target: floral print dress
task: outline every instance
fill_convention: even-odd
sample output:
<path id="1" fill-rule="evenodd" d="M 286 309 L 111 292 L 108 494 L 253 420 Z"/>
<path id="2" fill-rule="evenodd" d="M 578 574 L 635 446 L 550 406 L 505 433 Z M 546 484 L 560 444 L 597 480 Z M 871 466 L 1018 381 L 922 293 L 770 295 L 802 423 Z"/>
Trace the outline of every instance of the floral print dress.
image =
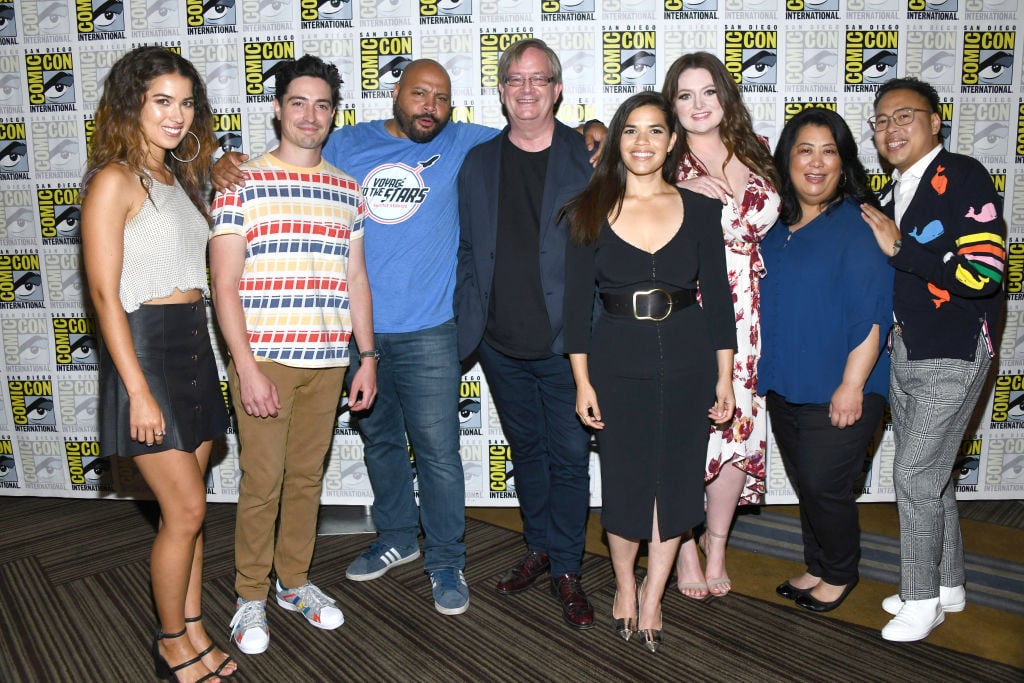
<path id="1" fill-rule="evenodd" d="M 770 182 L 750 171 L 742 196 L 734 194 L 723 207 L 722 222 L 726 251 L 726 263 L 734 307 L 738 348 L 734 359 L 733 380 L 736 407 L 734 419 L 725 426 L 711 426 L 706 461 L 705 484 L 712 482 L 727 463 L 739 467 L 747 474 L 739 504 L 756 504 L 761 502 L 765 491 L 765 459 L 767 424 L 767 414 L 762 397 L 757 395 L 757 365 L 761 352 L 759 283 L 764 271 L 758 244 L 779 218 L 781 197 Z M 680 182 L 708 174 L 702 164 L 688 154 L 680 164 L 678 178 Z"/>

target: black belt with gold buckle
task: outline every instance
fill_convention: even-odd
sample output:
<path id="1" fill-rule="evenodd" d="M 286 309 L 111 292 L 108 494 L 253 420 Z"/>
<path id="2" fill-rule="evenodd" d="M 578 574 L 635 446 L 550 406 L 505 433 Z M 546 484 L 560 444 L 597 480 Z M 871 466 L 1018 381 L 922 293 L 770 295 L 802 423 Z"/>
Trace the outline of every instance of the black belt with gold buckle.
<path id="1" fill-rule="evenodd" d="M 659 288 L 649 290 L 643 291 L 636 291 L 630 294 L 602 293 L 601 297 L 604 309 L 609 313 L 615 315 L 631 316 L 638 320 L 664 321 L 674 312 L 687 307 L 697 302 L 696 290 L 690 289 L 683 289 L 671 291 Z"/>

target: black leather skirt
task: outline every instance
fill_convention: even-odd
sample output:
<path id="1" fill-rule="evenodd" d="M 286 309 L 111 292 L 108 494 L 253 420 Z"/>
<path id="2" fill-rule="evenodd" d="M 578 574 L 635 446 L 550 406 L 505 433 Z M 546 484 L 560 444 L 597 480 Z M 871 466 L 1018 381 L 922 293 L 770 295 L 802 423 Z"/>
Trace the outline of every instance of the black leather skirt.
<path id="1" fill-rule="evenodd" d="M 132 439 L 130 432 L 130 401 L 124 385 L 104 344 L 100 347 L 100 457 L 115 455 L 131 457 L 173 449 L 190 452 L 202 443 L 224 434 L 228 426 L 228 417 L 208 330 L 205 303 L 199 301 L 193 304 L 144 305 L 127 315 L 130 330 L 136 353 L 150 391 L 163 412 L 166 432 L 162 444 L 150 446 Z"/>

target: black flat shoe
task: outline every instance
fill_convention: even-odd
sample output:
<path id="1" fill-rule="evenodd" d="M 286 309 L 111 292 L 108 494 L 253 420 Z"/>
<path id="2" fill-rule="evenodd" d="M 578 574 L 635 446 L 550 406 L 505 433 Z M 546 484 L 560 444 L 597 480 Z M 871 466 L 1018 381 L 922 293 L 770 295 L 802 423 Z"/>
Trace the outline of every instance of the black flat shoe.
<path id="1" fill-rule="evenodd" d="M 829 602 L 823 602 L 816 599 L 811 595 L 809 591 L 796 599 L 795 604 L 800 607 L 806 609 L 816 612 L 828 612 L 840 606 L 858 583 L 856 578 L 847 584 L 840 596 L 836 600 Z"/>
<path id="2" fill-rule="evenodd" d="M 795 600 L 802 596 L 807 595 L 811 592 L 812 589 L 804 589 L 798 588 L 790 584 L 791 583 L 787 580 L 775 588 L 775 592 L 781 597 L 788 600 Z"/>

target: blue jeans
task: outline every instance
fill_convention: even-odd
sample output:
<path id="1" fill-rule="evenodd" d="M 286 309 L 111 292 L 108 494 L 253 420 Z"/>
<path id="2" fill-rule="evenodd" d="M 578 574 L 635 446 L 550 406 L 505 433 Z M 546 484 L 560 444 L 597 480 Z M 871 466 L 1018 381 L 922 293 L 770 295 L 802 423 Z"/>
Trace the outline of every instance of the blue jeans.
<path id="1" fill-rule="evenodd" d="M 479 348 L 480 359 L 507 438 L 511 447 L 515 486 L 523 518 L 524 536 L 530 550 L 549 554 L 552 575 L 580 573 L 589 503 L 589 436 L 575 414 L 576 388 L 568 359 L 560 355 L 541 360 L 518 360 L 505 355 L 483 342 Z"/>
<path id="2" fill-rule="evenodd" d="M 459 447 L 458 405 L 460 373 L 455 322 L 449 321 L 437 327 L 406 333 L 374 333 L 375 347 L 381 353 L 377 373 L 378 393 L 375 403 L 369 411 L 353 414 L 352 422 L 359 431 L 364 445 L 364 457 L 374 494 L 372 513 L 380 542 L 393 546 L 415 546 L 421 522 L 424 533 L 424 567 L 428 572 L 444 568 L 464 568 L 465 486 Z M 414 474 L 419 480 L 419 511 L 413 487 Z M 354 374 L 359 366 L 358 354 L 354 354 L 349 372 Z M 415 455 L 415 471 L 410 465 L 409 443 Z"/>

